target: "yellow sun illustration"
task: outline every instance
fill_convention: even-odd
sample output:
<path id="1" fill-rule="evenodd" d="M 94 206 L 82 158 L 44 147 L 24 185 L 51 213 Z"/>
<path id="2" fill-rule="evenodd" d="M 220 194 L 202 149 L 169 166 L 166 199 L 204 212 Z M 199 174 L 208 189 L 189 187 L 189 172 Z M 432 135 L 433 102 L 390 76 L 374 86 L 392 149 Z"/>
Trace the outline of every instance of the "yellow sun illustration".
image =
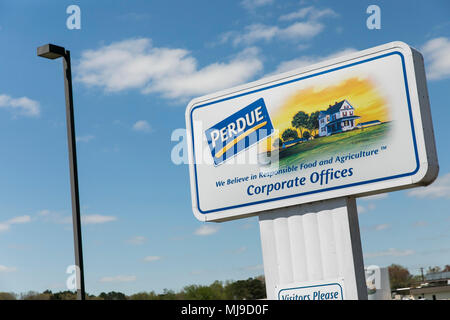
<path id="1" fill-rule="evenodd" d="M 330 106 L 345 99 L 353 106 L 355 115 L 360 117 L 355 124 L 377 120 L 384 122 L 390 121 L 387 103 L 381 95 L 372 81 L 368 78 L 352 77 L 339 82 L 334 85 L 323 87 L 313 86 L 298 90 L 281 103 L 281 105 L 271 116 L 271 118 L 274 128 L 278 130 L 280 136 L 285 129 L 292 128 L 292 119 L 297 112 L 302 111 L 308 114 L 318 111 L 325 111 Z M 273 149 L 271 145 L 275 137 L 260 145 L 261 150 Z"/>
<path id="2" fill-rule="evenodd" d="M 325 111 L 329 106 L 346 99 L 353 107 L 355 114 L 361 117 L 356 123 L 378 120 L 382 122 L 390 121 L 386 102 L 369 79 L 365 79 L 353 77 L 340 82 L 335 85 L 319 88 L 314 86 L 300 90 L 289 97 L 284 102 L 271 117 L 275 129 L 279 129 L 280 135 L 285 129 L 293 127 L 291 123 L 294 115 L 300 111 L 310 114 L 316 111 Z"/>

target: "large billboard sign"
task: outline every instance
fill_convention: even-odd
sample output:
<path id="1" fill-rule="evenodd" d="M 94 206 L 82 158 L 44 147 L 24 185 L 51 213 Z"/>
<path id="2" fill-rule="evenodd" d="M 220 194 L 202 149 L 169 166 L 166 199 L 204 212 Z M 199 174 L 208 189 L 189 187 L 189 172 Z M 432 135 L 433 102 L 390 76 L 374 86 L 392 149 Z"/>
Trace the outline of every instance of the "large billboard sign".
<path id="1" fill-rule="evenodd" d="M 241 86 L 192 100 L 186 110 L 192 201 L 194 215 L 201 221 L 220 221 L 234 219 L 277 208 L 339 197 L 368 195 L 431 183 L 437 176 L 438 166 L 422 55 L 401 41 L 387 44 L 267 78 Z"/>

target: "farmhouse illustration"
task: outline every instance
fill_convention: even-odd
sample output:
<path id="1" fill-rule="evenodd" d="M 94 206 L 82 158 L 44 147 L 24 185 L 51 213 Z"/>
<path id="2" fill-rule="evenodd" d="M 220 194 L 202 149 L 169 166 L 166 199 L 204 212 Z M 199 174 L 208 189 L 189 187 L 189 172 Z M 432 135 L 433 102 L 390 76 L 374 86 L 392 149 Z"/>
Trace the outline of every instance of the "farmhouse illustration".
<path id="1" fill-rule="evenodd" d="M 344 101 L 337 102 L 336 101 L 334 105 L 330 105 L 326 111 L 320 111 L 318 118 L 319 126 L 319 135 L 320 137 L 342 132 L 352 130 L 356 127 L 355 120 L 360 118 L 360 116 L 355 115 L 353 106 L 346 100 L 342 100 Z"/>

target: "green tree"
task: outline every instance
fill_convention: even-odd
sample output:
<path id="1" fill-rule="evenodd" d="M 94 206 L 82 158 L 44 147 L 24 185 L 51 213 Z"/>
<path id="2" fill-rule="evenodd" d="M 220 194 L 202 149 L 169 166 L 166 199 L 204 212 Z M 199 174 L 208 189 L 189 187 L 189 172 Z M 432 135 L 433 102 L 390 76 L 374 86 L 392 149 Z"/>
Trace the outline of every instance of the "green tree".
<path id="1" fill-rule="evenodd" d="M 413 278 L 410 273 L 408 269 L 400 265 L 397 264 L 393 264 L 388 267 L 389 276 L 391 287 L 391 289 L 394 289 L 408 287 L 413 283 Z"/>
<path id="2" fill-rule="evenodd" d="M 162 294 L 159 294 L 158 296 L 159 300 L 177 300 L 179 298 L 179 294 L 177 294 L 172 290 L 164 289 Z"/>
<path id="3" fill-rule="evenodd" d="M 21 299 L 24 300 L 50 300 L 51 298 L 51 294 L 47 293 L 40 293 L 33 291 L 29 291 L 29 292 L 22 294 L 21 295 Z"/>
<path id="4" fill-rule="evenodd" d="M 285 129 L 282 134 L 282 140 L 285 142 L 290 140 L 294 140 L 300 138 L 298 137 L 298 133 L 297 131 L 290 128 L 286 129 Z"/>
<path id="5" fill-rule="evenodd" d="M 103 292 L 99 295 L 99 297 L 105 300 L 126 300 L 127 298 L 124 293 L 112 291 L 107 293 Z"/>
<path id="6" fill-rule="evenodd" d="M 311 113 L 308 120 L 308 124 L 307 127 L 310 131 L 313 136 L 317 136 L 318 135 L 319 125 L 319 121 L 318 119 L 320 112 L 318 111 Z"/>
<path id="7" fill-rule="evenodd" d="M 229 300 L 234 299 L 262 299 L 266 297 L 264 276 L 254 278 L 248 278 L 247 280 L 229 281 L 224 282 L 220 281 L 216 281 L 209 285 L 192 285 L 184 287 L 181 291 L 176 293 L 172 290 L 164 289 L 163 293 L 157 295 L 154 291 L 148 292 L 141 292 L 128 296 L 120 292 L 111 291 L 107 293 L 103 292 L 97 296 L 86 294 L 87 300 L 178 300 L 182 299 L 189 300 L 221 300 L 225 299 Z M 76 300 L 76 293 L 68 290 L 54 293 L 48 289 L 41 293 L 31 291 L 21 294 L 20 298 L 26 300 Z M 14 293 L 0 292 L 0 300 L 11 300 L 18 298 Z"/>
<path id="8" fill-rule="evenodd" d="M 303 131 L 303 137 L 304 139 L 308 139 L 312 136 L 311 135 L 309 131 L 305 131 L 304 133 Z"/>
<path id="9" fill-rule="evenodd" d="M 266 289 L 264 279 L 261 279 L 256 278 L 252 279 L 248 279 L 247 281 L 249 290 L 249 299 L 261 299 L 266 298 Z"/>
<path id="10" fill-rule="evenodd" d="M 196 285 L 192 285 L 184 287 L 183 292 L 183 299 L 192 300 L 215 300 L 226 299 L 225 291 L 223 286 L 220 281 L 216 281 L 209 286 Z"/>
<path id="11" fill-rule="evenodd" d="M 300 135 L 303 139 L 303 129 L 304 129 L 308 128 L 309 118 L 308 114 L 303 111 L 298 111 L 294 116 L 291 123 L 293 127 L 298 129 L 300 131 Z"/>
<path id="12" fill-rule="evenodd" d="M 254 278 L 250 278 L 246 280 L 241 280 L 230 283 L 227 289 L 228 295 L 231 299 L 238 300 L 247 300 L 262 299 L 266 296 L 264 280 L 263 282 L 261 279 Z"/>
<path id="13" fill-rule="evenodd" d="M 17 295 L 13 293 L 7 292 L 0 292 L 0 300 L 15 300 L 17 299 Z"/>
<path id="14" fill-rule="evenodd" d="M 157 294 L 153 291 L 149 292 L 141 292 L 134 294 L 129 297 L 130 300 L 158 300 L 159 298 Z"/>
<path id="15" fill-rule="evenodd" d="M 53 300 L 76 300 L 77 298 L 76 292 L 69 291 L 69 290 L 53 293 L 49 290 L 47 290 L 42 293 L 45 293 L 50 294 L 50 299 Z"/>

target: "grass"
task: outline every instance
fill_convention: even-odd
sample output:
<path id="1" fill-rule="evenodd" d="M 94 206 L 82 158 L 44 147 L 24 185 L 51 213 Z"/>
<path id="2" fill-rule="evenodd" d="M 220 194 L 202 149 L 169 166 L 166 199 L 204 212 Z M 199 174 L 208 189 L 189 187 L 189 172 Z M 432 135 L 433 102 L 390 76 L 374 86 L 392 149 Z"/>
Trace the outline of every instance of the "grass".
<path id="1" fill-rule="evenodd" d="M 280 150 L 279 155 L 279 166 L 282 167 L 303 162 L 326 159 L 334 155 L 354 151 L 362 148 L 369 147 L 386 136 L 389 129 L 389 123 L 382 123 L 382 124 L 362 129 L 356 129 L 351 131 L 340 133 L 326 137 L 321 137 L 301 143 L 284 150 Z"/>

